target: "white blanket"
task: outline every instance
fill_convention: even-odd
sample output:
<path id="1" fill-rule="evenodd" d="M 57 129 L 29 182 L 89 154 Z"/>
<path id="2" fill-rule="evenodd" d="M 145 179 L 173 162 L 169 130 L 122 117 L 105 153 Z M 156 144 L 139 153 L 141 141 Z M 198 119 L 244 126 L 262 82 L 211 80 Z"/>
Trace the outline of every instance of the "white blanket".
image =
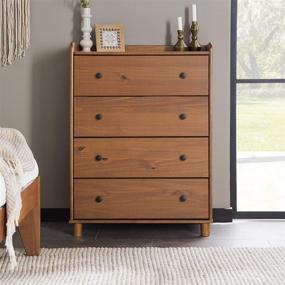
<path id="1" fill-rule="evenodd" d="M 38 177 L 39 173 L 38 165 L 37 164 L 35 160 L 35 163 L 36 167 L 31 171 L 24 173 L 23 178 L 22 176 L 21 187 L 22 189 L 20 190 L 24 190 L 29 185 Z M 6 204 L 6 191 L 5 182 L 3 177 L 0 173 L 0 207 L 1 207 Z"/>
<path id="2" fill-rule="evenodd" d="M 6 235 L 6 243 L 5 243 L 10 259 L 12 268 L 16 267 L 16 259 L 13 244 L 12 237 L 15 232 L 19 220 L 21 207 L 22 207 L 21 192 L 22 187 L 21 182 L 25 173 L 32 171 L 36 166 L 34 157 L 23 135 L 18 131 L 14 129 L 2 128 L 0 126 L 0 173 L 4 179 L 6 192 L 6 205 L 7 219 L 6 228 L 7 226 Z"/>

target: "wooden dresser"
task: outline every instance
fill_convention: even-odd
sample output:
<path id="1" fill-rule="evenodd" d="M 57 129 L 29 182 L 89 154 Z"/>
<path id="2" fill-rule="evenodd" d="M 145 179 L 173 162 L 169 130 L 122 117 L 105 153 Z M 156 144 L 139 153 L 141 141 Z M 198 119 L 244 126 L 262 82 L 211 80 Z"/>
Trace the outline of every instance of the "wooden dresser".
<path id="1" fill-rule="evenodd" d="M 167 46 L 126 46 L 126 53 L 84 53 L 79 51 L 77 45 L 71 44 L 71 65 L 70 136 L 71 218 L 70 222 L 74 224 L 74 235 L 82 236 L 82 223 L 197 223 L 201 225 L 201 236 L 209 236 L 212 218 L 211 195 L 211 72 L 212 48 L 210 43 L 204 52 L 174 52 Z"/>

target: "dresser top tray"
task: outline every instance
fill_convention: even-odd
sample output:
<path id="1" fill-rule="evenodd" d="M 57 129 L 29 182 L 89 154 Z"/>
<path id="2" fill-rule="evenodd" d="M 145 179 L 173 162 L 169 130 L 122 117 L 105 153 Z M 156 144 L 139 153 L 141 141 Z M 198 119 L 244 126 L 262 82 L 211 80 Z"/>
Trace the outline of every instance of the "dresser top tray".
<path id="1" fill-rule="evenodd" d="M 210 42 L 208 45 L 202 46 L 203 51 L 185 51 L 183 52 L 175 51 L 173 46 L 169 45 L 126 45 L 126 51 L 124 52 L 95 52 L 97 51 L 85 52 L 81 51 L 79 45 L 74 43 L 71 43 L 74 49 L 74 55 L 81 55 L 79 56 L 85 55 L 90 56 L 90 55 L 94 56 L 103 55 L 126 55 L 124 56 L 133 55 L 182 55 L 180 56 L 187 55 L 209 55 L 211 51 L 212 47 L 212 44 Z"/>

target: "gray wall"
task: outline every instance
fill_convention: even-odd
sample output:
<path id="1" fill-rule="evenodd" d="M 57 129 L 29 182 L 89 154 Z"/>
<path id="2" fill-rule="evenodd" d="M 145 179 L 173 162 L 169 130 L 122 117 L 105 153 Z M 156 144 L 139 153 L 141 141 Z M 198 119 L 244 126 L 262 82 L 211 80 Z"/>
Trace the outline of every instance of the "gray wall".
<path id="1" fill-rule="evenodd" d="M 78 0 L 31 0 L 31 16 L 32 44 L 25 57 L 12 66 L 5 68 L 0 68 L 0 122 L 1 126 L 16 128 L 23 132 L 32 148 L 39 165 L 42 178 L 42 207 L 67 207 L 69 203 L 68 174 L 68 116 L 69 68 L 68 47 L 71 40 L 80 40 L 80 20 Z M 230 75 L 230 0 L 196 0 L 200 25 L 200 43 L 214 42 L 214 97 L 213 101 L 214 113 L 214 191 L 213 198 L 215 207 L 229 207 L 229 165 Z M 104 23 L 121 23 L 125 25 L 126 40 L 127 44 L 173 44 L 176 40 L 176 16 L 184 16 L 189 24 L 189 9 L 194 1 L 176 0 L 93 0 L 92 11 L 94 15 L 93 22 Z"/>

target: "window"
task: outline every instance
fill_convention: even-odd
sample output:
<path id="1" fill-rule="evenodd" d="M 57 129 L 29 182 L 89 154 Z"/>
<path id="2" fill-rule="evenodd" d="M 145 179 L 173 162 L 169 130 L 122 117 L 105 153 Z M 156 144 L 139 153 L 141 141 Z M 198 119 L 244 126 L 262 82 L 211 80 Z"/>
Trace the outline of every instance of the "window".
<path id="1" fill-rule="evenodd" d="M 232 0 L 232 105 L 232 125 L 231 169 L 232 189 L 232 205 L 238 217 L 272 217 L 271 212 L 275 218 L 278 212 L 285 212 L 285 31 L 285 0 Z"/>

